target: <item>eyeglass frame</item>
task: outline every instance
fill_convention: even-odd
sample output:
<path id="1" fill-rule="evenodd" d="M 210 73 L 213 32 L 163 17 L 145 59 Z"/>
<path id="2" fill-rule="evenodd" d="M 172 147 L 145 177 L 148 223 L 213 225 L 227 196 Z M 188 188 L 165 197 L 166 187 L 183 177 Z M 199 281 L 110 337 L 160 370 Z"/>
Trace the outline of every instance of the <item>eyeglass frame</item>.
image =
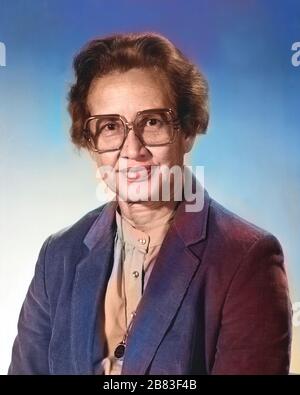
<path id="1" fill-rule="evenodd" d="M 102 153 L 111 152 L 121 150 L 125 142 L 130 130 L 132 130 L 142 144 L 143 146 L 156 147 L 168 145 L 173 144 L 176 138 L 177 133 L 180 129 L 178 118 L 176 117 L 173 109 L 169 108 L 154 108 L 152 109 L 143 110 L 137 112 L 133 121 L 132 122 L 128 122 L 125 116 L 118 114 L 108 114 L 94 115 L 89 117 L 85 120 L 83 130 L 83 134 L 90 146 L 93 151 L 101 154 Z M 134 124 L 137 118 L 142 114 L 154 113 L 152 112 L 166 112 L 170 114 L 171 118 L 172 128 L 173 134 L 172 138 L 169 142 L 160 144 L 144 144 L 140 137 L 135 132 L 134 128 Z M 87 127 L 88 123 L 95 119 L 100 119 L 103 117 L 118 117 L 124 125 L 124 137 L 123 141 L 120 146 L 120 147 L 112 149 L 106 150 L 101 150 L 97 149 L 91 141 L 91 135 L 90 131 Z"/>

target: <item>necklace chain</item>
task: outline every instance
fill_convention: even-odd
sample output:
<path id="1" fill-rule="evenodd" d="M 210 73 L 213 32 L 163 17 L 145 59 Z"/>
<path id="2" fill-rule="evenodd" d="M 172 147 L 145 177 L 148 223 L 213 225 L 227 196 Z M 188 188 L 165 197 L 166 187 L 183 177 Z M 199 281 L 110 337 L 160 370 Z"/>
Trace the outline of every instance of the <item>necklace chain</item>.
<path id="1" fill-rule="evenodd" d="M 128 326 L 127 313 L 127 300 L 126 296 L 125 277 L 125 252 L 124 254 L 125 245 L 123 241 L 123 220 L 121 217 L 121 231 L 122 235 L 121 244 L 121 259 L 122 275 L 121 273 L 122 279 L 122 293 L 124 300 L 124 304 L 125 326 L 125 333 L 122 340 L 117 346 L 114 353 L 115 357 L 119 359 L 123 357 L 124 355 L 127 344 L 127 339 L 136 313 L 134 312 L 133 311 L 132 316 L 129 324 Z"/>

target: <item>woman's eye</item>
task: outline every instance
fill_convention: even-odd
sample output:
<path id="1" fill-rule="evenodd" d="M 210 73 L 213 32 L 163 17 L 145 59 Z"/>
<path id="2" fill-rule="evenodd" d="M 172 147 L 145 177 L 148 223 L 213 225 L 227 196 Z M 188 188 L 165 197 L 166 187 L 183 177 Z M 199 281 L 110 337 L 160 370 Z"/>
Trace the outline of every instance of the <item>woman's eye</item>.
<path id="1" fill-rule="evenodd" d="M 103 126 L 102 125 L 101 132 L 102 133 L 104 133 L 106 135 L 112 135 L 110 134 L 114 133 L 118 131 L 118 125 L 114 123 L 108 123 Z"/>
<path id="2" fill-rule="evenodd" d="M 147 123 L 145 123 L 149 126 L 157 126 L 161 123 L 160 122 L 158 119 L 154 118 L 147 120 Z"/>
<path id="3" fill-rule="evenodd" d="M 107 124 L 106 124 L 103 129 L 106 130 L 114 130 L 116 126 L 115 124 L 111 123 Z"/>

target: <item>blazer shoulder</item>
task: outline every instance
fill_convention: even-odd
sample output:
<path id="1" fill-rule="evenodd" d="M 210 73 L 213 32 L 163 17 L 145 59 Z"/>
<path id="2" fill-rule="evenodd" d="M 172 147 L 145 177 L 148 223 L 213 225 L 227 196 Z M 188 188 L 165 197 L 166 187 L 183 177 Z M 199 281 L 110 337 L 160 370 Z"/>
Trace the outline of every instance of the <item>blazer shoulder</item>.
<path id="1" fill-rule="evenodd" d="M 52 247 L 55 246 L 55 249 L 60 249 L 60 246 L 63 250 L 69 247 L 77 246 L 81 245 L 82 241 L 93 224 L 99 216 L 103 210 L 107 203 L 106 203 L 92 210 L 86 214 L 73 224 L 62 229 L 52 234 L 48 238 L 48 246 Z"/>
<path id="2" fill-rule="evenodd" d="M 260 239 L 270 238 L 279 242 L 273 234 L 249 221 L 226 208 L 215 200 L 211 198 L 210 205 L 209 223 L 212 237 L 219 237 L 225 240 L 229 244 L 233 243 L 238 244 L 246 249 L 247 249 L 253 244 Z"/>
<path id="3" fill-rule="evenodd" d="M 210 284 L 210 289 L 215 289 L 224 299 L 231 285 L 236 283 L 237 279 L 245 280 L 245 285 L 252 276 L 266 275 L 275 276 L 280 272 L 278 283 L 286 284 L 284 269 L 284 255 L 282 247 L 278 239 L 270 232 L 250 222 L 229 210 L 214 200 L 212 198 L 210 206 L 207 237 L 208 241 L 207 247 L 209 259 L 209 266 L 210 270 L 207 270 L 207 280 Z"/>

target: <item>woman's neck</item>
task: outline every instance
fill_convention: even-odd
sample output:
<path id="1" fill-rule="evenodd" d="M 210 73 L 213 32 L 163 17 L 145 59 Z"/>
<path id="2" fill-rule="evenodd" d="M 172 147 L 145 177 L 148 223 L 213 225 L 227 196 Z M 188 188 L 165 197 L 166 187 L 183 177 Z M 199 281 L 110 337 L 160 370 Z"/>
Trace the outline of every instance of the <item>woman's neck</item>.
<path id="1" fill-rule="evenodd" d="M 161 202 L 154 201 L 156 202 L 147 201 L 149 202 L 126 202 L 119 199 L 118 204 L 120 213 L 131 225 L 140 230 L 145 232 L 149 229 L 153 228 L 165 222 L 169 221 L 170 218 L 172 218 L 178 204 L 179 203 L 175 201 Z"/>

